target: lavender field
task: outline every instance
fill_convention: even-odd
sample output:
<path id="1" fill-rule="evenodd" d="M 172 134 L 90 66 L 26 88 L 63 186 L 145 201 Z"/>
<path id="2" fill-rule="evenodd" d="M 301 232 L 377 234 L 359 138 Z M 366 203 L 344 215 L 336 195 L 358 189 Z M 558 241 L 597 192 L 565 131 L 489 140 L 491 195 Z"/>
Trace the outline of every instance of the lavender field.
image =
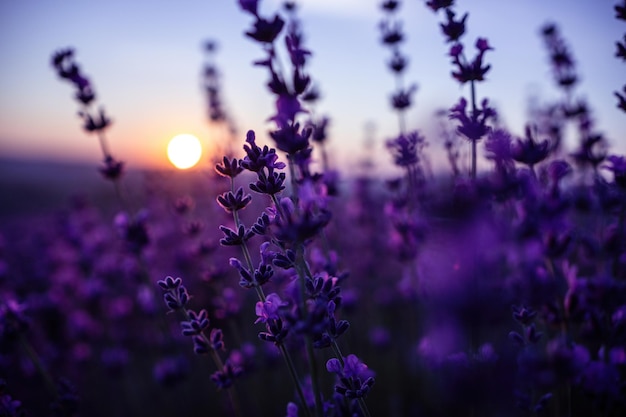
<path id="1" fill-rule="evenodd" d="M 557 23 L 536 22 L 548 73 L 560 96 L 552 102 L 534 104 L 524 132 L 511 132 L 497 109 L 498 97 L 484 97 L 498 40 L 467 35 L 472 19 L 471 1 L 433 0 L 418 2 L 441 32 L 441 52 L 450 59 L 448 82 L 459 87 L 459 98 L 432 117 L 439 133 L 431 137 L 412 121 L 420 81 L 408 77 L 410 46 L 405 42 L 403 1 L 381 0 L 378 38 L 389 77 L 389 113 L 398 120 L 395 135 L 378 139 L 370 128 L 354 150 L 357 166 L 332 157 L 332 116 L 317 111 L 325 82 L 310 70 L 307 26 L 297 2 L 287 1 L 272 12 L 259 0 L 236 1 L 251 23 L 240 31 L 259 50 L 249 63 L 266 76 L 266 93 L 275 105 L 266 109 L 267 130 L 237 129 L 223 94 L 219 39 L 205 43 L 209 62 L 203 71 L 209 125 L 222 133 L 218 154 L 203 157 L 197 169 L 140 170 L 114 146 L 112 127 L 125 116 L 105 110 L 88 63 L 79 50 L 63 44 L 49 54 L 50 73 L 71 92 L 84 131 L 102 162 L 98 167 L 0 161 L 0 234 L 0 416 L 226 416 L 347 417 L 626 416 L 626 157 L 613 150 L 585 97 L 574 49 Z M 613 59 L 626 65 L 626 2 L 601 2 L 623 26 L 624 38 L 616 39 Z M 606 100 L 613 102 L 626 122 L 626 85 L 616 85 Z M 380 167 L 379 150 L 385 149 L 387 166 Z"/>

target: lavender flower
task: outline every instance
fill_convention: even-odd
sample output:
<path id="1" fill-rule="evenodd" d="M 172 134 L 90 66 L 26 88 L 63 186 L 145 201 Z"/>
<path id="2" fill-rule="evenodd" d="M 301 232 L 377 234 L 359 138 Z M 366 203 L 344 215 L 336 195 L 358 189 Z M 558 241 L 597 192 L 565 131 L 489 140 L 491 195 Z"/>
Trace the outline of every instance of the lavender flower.
<path id="1" fill-rule="evenodd" d="M 484 76 L 490 70 L 490 65 L 485 65 L 483 62 L 485 52 L 489 50 L 493 50 L 486 39 L 482 38 L 479 38 L 476 43 L 476 48 L 478 49 L 478 53 L 472 62 L 466 62 L 462 54 L 463 52 L 463 46 L 457 43 L 451 47 L 449 54 L 453 59 L 453 64 L 457 66 L 457 70 L 452 73 L 453 77 L 462 84 L 473 81 L 484 81 Z"/>
<path id="2" fill-rule="evenodd" d="M 546 140 L 539 142 L 534 138 L 533 132 L 530 126 L 527 126 L 525 132 L 526 132 L 526 136 L 525 140 L 517 139 L 515 143 L 512 146 L 511 151 L 513 159 L 524 164 L 529 166 L 530 168 L 547 158 L 547 157 L 551 151 L 550 143 Z"/>
<path id="3" fill-rule="evenodd" d="M 441 29 L 446 38 L 446 42 L 458 42 L 465 32 L 465 23 L 469 14 L 466 12 L 460 20 L 455 20 L 455 13 L 449 8 L 445 9 L 447 21 L 448 22 L 440 24 Z"/>
<path id="4" fill-rule="evenodd" d="M 435 12 L 436 12 L 441 9 L 445 9 L 449 8 L 454 5 L 454 0 L 428 0 L 427 2 L 426 0 L 426 5 L 430 8 Z"/>
<path id="5" fill-rule="evenodd" d="M 419 154 L 425 143 L 425 138 L 416 130 L 405 135 L 403 134 L 394 139 L 390 139 L 386 143 L 387 148 L 392 152 L 395 164 L 402 167 L 406 167 L 414 165 L 420 162 Z"/>
<path id="6" fill-rule="evenodd" d="M 610 170 L 613 174 L 615 183 L 622 188 L 626 188 L 626 159 L 624 156 L 616 155 L 611 155 L 607 157 L 607 159 L 610 165 L 606 165 L 606 169 Z"/>
<path id="7" fill-rule="evenodd" d="M 326 367 L 329 372 L 336 374 L 339 382 L 335 387 L 335 391 L 349 399 L 358 399 L 367 396 L 375 381 L 373 372 L 369 370 L 367 366 L 354 355 L 349 355 L 345 360 L 342 366 L 340 359 L 331 359 L 326 363 Z"/>
<path id="8" fill-rule="evenodd" d="M 475 142 L 479 140 L 491 131 L 491 127 L 487 126 L 487 122 L 491 119 L 495 118 L 496 114 L 495 110 L 488 105 L 488 100 L 484 99 L 482 102 L 482 108 L 478 108 L 468 115 L 466 110 L 467 102 L 464 98 L 461 98 L 458 104 L 450 109 L 450 118 L 458 120 L 461 124 L 458 128 L 457 131 L 471 141 Z"/>

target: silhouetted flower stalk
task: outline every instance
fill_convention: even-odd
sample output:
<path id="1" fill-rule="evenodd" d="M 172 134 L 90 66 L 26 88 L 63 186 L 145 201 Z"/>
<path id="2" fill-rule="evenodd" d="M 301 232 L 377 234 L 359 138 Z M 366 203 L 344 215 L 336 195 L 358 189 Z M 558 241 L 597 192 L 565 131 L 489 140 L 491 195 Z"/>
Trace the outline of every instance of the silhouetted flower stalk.
<path id="1" fill-rule="evenodd" d="M 105 130 L 110 126 L 111 122 L 101 106 L 97 113 L 90 110 L 96 98 L 95 92 L 89 79 L 82 73 L 80 68 L 74 60 L 74 49 L 68 48 L 59 51 L 53 54 L 51 63 L 60 78 L 69 81 L 76 89 L 75 98 L 78 102 L 80 106 L 79 116 L 84 120 L 83 128 L 88 134 L 95 133 L 98 139 L 103 157 L 103 166 L 99 169 L 104 178 L 113 182 L 118 198 L 123 208 L 126 210 L 126 202 L 121 193 L 119 181 L 124 171 L 124 163 L 115 159 L 112 155 L 109 148 L 105 134 Z"/>
<path id="2" fill-rule="evenodd" d="M 621 60 L 626 62 L 626 35 L 625 33 L 622 40 L 616 42 L 616 51 L 615 56 Z M 626 83 L 622 88 L 623 93 L 615 91 L 614 94 L 618 100 L 617 107 L 621 110 L 626 113 Z M 615 14 L 616 19 L 626 22 L 626 1 L 623 0 L 621 4 L 614 5 Z"/>
<path id="3" fill-rule="evenodd" d="M 206 58 L 206 62 L 204 66 L 202 81 L 206 96 L 207 102 L 209 122 L 217 127 L 220 131 L 219 135 L 223 138 L 218 142 L 225 148 L 223 152 L 215 152 L 215 155 L 223 154 L 230 156 L 233 154 L 237 135 L 237 130 L 234 121 L 225 107 L 222 89 L 221 80 L 222 76 L 216 63 L 215 56 L 218 50 L 218 43 L 214 40 L 209 40 L 204 43 L 204 50 Z"/>
<path id="4" fill-rule="evenodd" d="M 221 175 L 229 178 L 231 191 L 218 197 L 218 203 L 227 211 L 232 213 L 234 222 L 237 232 L 222 226 L 221 230 L 226 234 L 220 243 L 230 246 L 240 246 L 245 260 L 245 267 L 235 258 L 231 259 L 231 265 L 237 268 L 241 277 L 240 286 L 247 288 L 254 288 L 261 305 L 265 305 L 268 301 L 262 287 L 269 279 L 273 273 L 271 266 L 263 264 L 263 259 L 259 268 L 255 267 L 246 242 L 256 234 L 265 235 L 270 225 L 270 220 L 267 214 L 262 215 L 248 232 L 240 219 L 238 212 L 247 206 L 251 200 L 251 195 L 244 195 L 242 187 L 235 191 L 235 184 L 234 180 L 244 169 L 257 173 L 258 182 L 249 185 L 254 191 L 270 195 L 275 204 L 276 210 L 280 210 L 276 194 L 284 189 L 285 174 L 275 171 L 285 167 L 285 163 L 277 162 L 276 151 L 267 147 L 261 148 L 256 145 L 254 132 L 250 131 L 247 135 L 247 143 L 244 147 L 247 155 L 244 160 L 224 158 L 223 163 L 216 166 L 217 172 Z M 285 361 L 299 398 L 307 416 L 310 416 L 303 390 L 291 355 L 280 339 L 272 335 L 272 340 L 278 348 Z M 268 327 L 270 333 L 282 331 L 282 323 L 278 323 L 279 318 L 272 318 Z M 256 277 L 262 278 L 261 283 Z"/>
<path id="5" fill-rule="evenodd" d="M 562 102 L 558 106 L 560 113 L 560 117 L 566 121 L 573 121 L 576 125 L 579 135 L 579 147 L 571 155 L 578 164 L 586 168 L 591 168 L 594 181 L 598 177 L 598 168 L 606 157 L 606 142 L 603 135 L 594 131 L 595 126 L 588 104 L 584 98 L 575 98 L 575 88 L 579 84 L 580 78 L 577 73 L 575 61 L 564 38 L 563 38 L 557 25 L 553 23 L 545 23 L 542 28 L 541 33 L 547 50 L 549 54 L 554 78 L 557 87 L 563 91 L 564 95 Z M 560 137 L 556 136 L 555 141 L 551 146 L 551 150 L 558 150 L 560 146 Z"/>
<path id="6" fill-rule="evenodd" d="M 187 304 L 190 298 L 181 278 L 174 278 L 169 276 L 157 282 L 158 286 L 164 291 L 164 301 L 170 312 L 179 312 L 183 315 L 185 320 L 181 322 L 182 334 L 192 338 L 195 354 L 200 355 L 209 354 L 215 364 L 217 371 L 211 375 L 211 380 L 217 385 L 218 389 L 225 389 L 228 393 L 233 411 L 236 416 L 242 417 L 235 389 L 233 385 L 236 378 L 240 376 L 243 371 L 228 361 L 223 362 L 218 351 L 225 349 L 221 329 L 213 327 L 207 336 L 210 325 L 208 314 L 206 310 L 202 310 L 198 313 L 188 309 Z"/>
<path id="7" fill-rule="evenodd" d="M 476 82 L 484 81 L 484 77 L 491 67 L 483 63 L 485 52 L 493 49 L 485 38 L 478 38 L 475 45 L 478 52 L 470 63 L 464 53 L 464 46 L 461 39 L 465 32 L 465 25 L 469 13 L 464 14 L 462 18 L 457 19 L 456 14 L 452 9 L 454 1 L 435 2 L 430 1 L 425 4 L 436 13 L 441 9 L 445 11 L 446 21 L 439 25 L 447 43 L 451 43 L 449 54 L 456 69 L 451 74 L 462 86 L 469 81 L 470 87 L 470 103 L 471 107 L 469 116 L 465 114 L 465 99 L 461 99 L 460 103 L 451 109 L 451 118 L 458 120 L 461 124 L 458 130 L 471 142 L 471 178 L 475 181 L 477 174 L 477 142 L 489 132 L 491 128 L 487 126 L 487 120 L 495 118 L 495 111 L 487 105 L 487 100 L 483 99 L 481 108 L 477 106 L 476 89 Z M 462 107 L 462 114 L 458 113 Z"/>
<path id="8" fill-rule="evenodd" d="M 26 305 L 18 303 L 16 300 L 10 298 L 6 299 L 4 294 L 0 293 L 0 341 L 6 339 L 17 342 L 37 371 L 43 380 L 44 384 L 49 395 L 54 399 L 54 403 L 58 403 L 60 408 L 61 415 L 69 417 L 74 416 L 72 410 L 64 410 L 61 400 L 61 393 L 54 381 L 54 379 L 48 368 L 37 351 L 28 339 L 26 335 L 29 328 L 29 320 L 26 313 Z M 0 411 L 3 411 L 4 404 L 0 401 Z"/>
<path id="9" fill-rule="evenodd" d="M 397 18 L 396 14 L 402 2 L 394 0 L 390 0 L 382 2 L 381 7 L 386 16 L 380 23 L 381 36 L 381 40 L 384 46 L 389 47 L 392 53 L 392 57 L 388 64 L 389 69 L 393 72 L 396 84 L 396 91 L 391 98 L 391 106 L 398 113 L 399 129 L 399 134 L 402 135 L 406 133 L 406 114 L 412 103 L 412 96 L 418 87 L 414 84 L 407 88 L 404 85 L 404 73 L 408 66 L 408 58 L 400 51 L 400 44 L 404 41 L 405 36 L 402 30 L 402 21 Z"/>
<path id="10" fill-rule="evenodd" d="M 309 141 L 316 127 L 309 125 L 301 129 L 297 119 L 299 114 L 308 112 L 303 108 L 301 101 L 306 98 L 311 85 L 310 79 L 305 70 L 306 59 L 310 52 L 303 47 L 301 30 L 293 14 L 295 3 L 287 2 L 287 10 L 292 16 L 285 35 L 285 40 L 291 65 L 291 83 L 287 83 L 287 73 L 277 56 L 275 41 L 285 25 L 282 19 L 277 13 L 272 20 L 261 17 L 257 10 L 258 2 L 253 0 L 240 0 L 241 9 L 255 17 L 254 30 L 245 33 L 251 38 L 263 45 L 268 58 L 255 63 L 268 69 L 270 77 L 268 88 L 277 96 L 276 105 L 277 113 L 269 119 L 276 123 L 277 129 L 269 133 L 279 150 L 285 152 L 287 157 L 292 187 L 292 196 L 290 200 L 272 197 L 277 215 L 279 247 L 284 249 L 290 247 L 294 255 L 292 262 L 298 276 L 300 292 L 297 309 L 301 321 L 306 324 L 311 319 L 306 302 L 305 244 L 321 233 L 330 218 L 330 213 L 318 203 L 302 202 L 303 196 L 315 185 L 316 179 L 310 168 L 310 158 L 312 151 Z M 323 412 L 323 403 L 312 337 L 309 332 L 305 332 L 304 337 L 315 403 L 315 414 L 321 417 Z M 321 132 L 318 139 L 323 139 Z"/>

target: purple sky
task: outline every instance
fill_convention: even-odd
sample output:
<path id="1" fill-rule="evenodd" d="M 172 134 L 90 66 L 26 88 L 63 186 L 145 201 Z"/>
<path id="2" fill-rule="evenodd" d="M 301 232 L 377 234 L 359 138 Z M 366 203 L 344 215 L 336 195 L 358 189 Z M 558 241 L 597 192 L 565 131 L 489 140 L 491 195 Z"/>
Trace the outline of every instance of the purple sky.
<path id="1" fill-rule="evenodd" d="M 43 0 L 0 2 L 0 55 L 3 61 L 0 76 L 0 156 L 64 159 L 100 162 L 97 140 L 83 133 L 70 86 L 57 79 L 48 61 L 53 51 L 73 45 L 83 70 L 94 84 L 99 101 L 115 121 L 108 133 L 112 153 L 132 166 L 165 166 L 166 142 L 177 133 L 194 133 L 209 147 L 216 135 L 207 122 L 204 96 L 200 88 L 200 75 L 204 59 L 201 45 L 208 37 L 219 41 L 217 62 L 223 74 L 223 89 L 230 113 L 235 118 L 243 141 L 246 129 L 257 129 L 257 136 L 265 143 L 269 126 L 265 121 L 273 112 L 272 98 L 265 88 L 266 72 L 250 64 L 263 55 L 257 45 L 242 36 L 252 19 L 238 9 L 236 0 L 140 0 L 128 1 Z M 626 64 L 614 58 L 615 43 L 626 32 L 625 24 L 614 19 L 613 0 L 535 0 L 513 1 L 487 0 L 458 0 L 456 9 L 461 13 L 469 10 L 467 44 L 473 44 L 476 37 L 487 37 L 496 50 L 487 54 L 487 61 L 493 65 L 486 83 L 478 85 L 478 98 L 486 96 L 496 104 L 505 123 L 514 134 L 521 135 L 527 119 L 527 99 L 534 93 L 548 101 L 560 95 L 552 85 L 546 53 L 538 33 L 539 27 L 548 20 L 558 23 L 577 61 L 582 82 L 577 91 L 588 99 L 600 131 L 605 133 L 616 153 L 626 153 L 626 115 L 616 110 L 613 92 L 626 83 Z M 390 53 L 379 44 L 378 22 L 382 16 L 376 0 L 300 0 L 300 14 L 313 56 L 309 70 L 324 94 L 317 111 L 331 116 L 331 146 L 336 162 L 354 163 L 360 156 L 365 123 L 375 122 L 380 166 L 390 163 L 382 142 L 397 132 L 397 122 L 387 103 L 395 82 L 384 66 Z M 401 11 L 408 37 L 402 48 L 412 61 L 405 79 L 420 85 L 409 118 L 410 126 L 426 133 L 432 152 L 442 147 L 434 132 L 433 115 L 435 108 L 449 108 L 468 92 L 451 79 L 447 48 L 437 26 L 440 18 L 424 6 L 424 0 L 405 0 Z M 262 15 L 278 9 L 278 0 L 262 0 Z"/>

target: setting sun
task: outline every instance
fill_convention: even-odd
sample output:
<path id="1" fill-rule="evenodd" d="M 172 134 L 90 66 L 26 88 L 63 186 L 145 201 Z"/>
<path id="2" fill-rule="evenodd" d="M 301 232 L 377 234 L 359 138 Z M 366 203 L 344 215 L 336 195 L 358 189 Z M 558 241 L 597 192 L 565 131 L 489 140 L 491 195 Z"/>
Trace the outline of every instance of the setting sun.
<path id="1" fill-rule="evenodd" d="M 202 153 L 202 148 L 198 138 L 190 134 L 181 134 L 172 138 L 169 142 L 167 149 L 168 160 L 178 169 L 187 169 L 192 167 L 197 164 L 201 157 Z"/>

